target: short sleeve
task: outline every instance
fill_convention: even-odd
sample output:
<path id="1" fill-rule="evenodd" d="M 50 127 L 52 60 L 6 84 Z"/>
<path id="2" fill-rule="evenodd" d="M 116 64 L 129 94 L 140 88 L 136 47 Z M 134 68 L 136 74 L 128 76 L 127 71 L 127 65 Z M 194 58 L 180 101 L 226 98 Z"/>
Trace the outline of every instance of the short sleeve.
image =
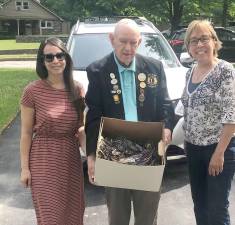
<path id="1" fill-rule="evenodd" d="M 33 89 L 33 85 L 32 83 L 28 85 L 27 85 L 24 90 L 22 95 L 21 102 L 22 105 L 32 108 L 34 108 L 34 104 Z"/>
<path id="2" fill-rule="evenodd" d="M 221 119 L 224 124 L 226 123 L 235 124 L 235 71 L 231 66 L 230 68 L 226 68 L 225 73 L 223 76 L 222 87 L 222 95 L 221 93 L 222 99 L 222 115 Z"/>
<path id="3" fill-rule="evenodd" d="M 82 84 L 83 83 L 81 83 L 77 81 L 75 81 L 75 86 L 78 91 L 80 97 L 81 96 L 83 99 L 85 96 L 85 90 Z"/>

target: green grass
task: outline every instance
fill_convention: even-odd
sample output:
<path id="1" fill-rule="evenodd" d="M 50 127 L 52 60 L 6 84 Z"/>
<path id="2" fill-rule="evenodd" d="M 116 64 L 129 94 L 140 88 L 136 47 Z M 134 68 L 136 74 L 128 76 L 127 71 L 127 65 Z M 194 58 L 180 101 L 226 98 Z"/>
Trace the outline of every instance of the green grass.
<path id="1" fill-rule="evenodd" d="M 9 123 L 15 116 L 19 109 L 19 105 L 23 89 L 30 81 L 37 79 L 36 72 L 32 69 L 0 69 L 0 135 L 2 131 Z"/>
<path id="2" fill-rule="evenodd" d="M 0 50 L 9 50 L 26 49 L 38 49 L 40 44 L 41 43 L 16 43 L 16 40 L 0 40 Z"/>

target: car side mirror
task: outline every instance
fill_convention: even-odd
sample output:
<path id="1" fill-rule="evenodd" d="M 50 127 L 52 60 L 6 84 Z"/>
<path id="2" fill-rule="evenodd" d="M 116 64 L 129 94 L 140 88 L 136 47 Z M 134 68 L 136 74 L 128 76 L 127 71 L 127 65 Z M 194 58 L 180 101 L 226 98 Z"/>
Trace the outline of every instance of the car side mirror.
<path id="1" fill-rule="evenodd" d="M 189 68 L 193 66 L 191 65 L 193 65 L 195 61 L 194 60 L 188 53 L 189 52 L 182 52 L 180 55 L 180 61 L 182 65 Z"/>

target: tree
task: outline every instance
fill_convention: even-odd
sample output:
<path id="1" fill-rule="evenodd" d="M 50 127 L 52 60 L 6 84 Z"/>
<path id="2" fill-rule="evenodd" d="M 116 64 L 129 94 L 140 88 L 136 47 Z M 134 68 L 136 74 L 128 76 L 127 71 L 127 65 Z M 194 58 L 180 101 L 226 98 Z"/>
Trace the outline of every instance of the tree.
<path id="1" fill-rule="evenodd" d="M 171 32 L 172 32 L 178 28 L 181 22 L 182 14 L 183 16 L 184 1 L 182 0 L 168 0 L 167 3 L 168 3 L 168 7 L 169 17 L 171 25 Z"/>
<path id="2" fill-rule="evenodd" d="M 171 33 L 172 32 L 180 27 L 179 26 L 182 24 L 182 19 L 184 15 L 184 11 L 187 6 L 190 5 L 193 0 L 167 0 L 163 1 L 149 0 L 144 2 L 141 0 L 137 0 L 137 4 L 139 8 L 147 17 L 151 18 L 154 23 L 160 26 L 163 24 L 168 24 L 171 29 Z"/>
<path id="3" fill-rule="evenodd" d="M 235 6 L 235 2 L 232 2 L 232 0 L 223 0 L 223 7 L 222 22 L 222 26 L 226 27 L 228 24 L 228 19 L 230 19 L 231 17 L 231 21 L 233 17 L 234 20 L 234 14 L 235 14 L 233 10 L 234 10 Z"/>
<path id="4" fill-rule="evenodd" d="M 76 22 L 78 18 L 83 18 L 91 16 L 130 16 L 128 15 L 137 16 L 144 16 L 155 24 L 161 29 L 170 28 L 172 32 L 177 29 L 182 25 L 186 25 L 194 19 L 201 19 L 203 18 L 211 20 L 217 25 L 221 25 L 226 26 L 229 19 L 232 20 L 235 16 L 235 4 L 234 0 L 192 0 L 141 0 L 56 0 L 58 1 L 50 0 L 41 0 L 41 3 L 67 21 L 74 23 Z"/>

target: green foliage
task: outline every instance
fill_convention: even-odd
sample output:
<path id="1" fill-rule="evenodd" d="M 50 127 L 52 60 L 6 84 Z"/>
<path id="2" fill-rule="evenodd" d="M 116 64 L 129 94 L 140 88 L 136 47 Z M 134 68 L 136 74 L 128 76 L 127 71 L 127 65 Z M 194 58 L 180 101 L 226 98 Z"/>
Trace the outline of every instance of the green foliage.
<path id="1" fill-rule="evenodd" d="M 207 19 L 211 19 L 217 25 L 222 25 L 223 18 L 227 20 L 234 20 L 235 14 L 235 4 L 234 0 L 162 0 L 112 0 L 56 0 L 58 1 L 50 0 L 41 0 L 41 3 L 60 16 L 73 24 L 78 20 L 76 19 L 92 16 L 115 16 L 119 15 L 126 16 L 130 15 L 135 16 L 144 16 L 159 27 L 162 27 L 176 29 L 180 25 L 186 25 L 194 19 L 202 18 Z M 223 7 L 227 4 L 227 11 Z"/>
<path id="2" fill-rule="evenodd" d="M 3 50 L 8 50 L 25 49 L 38 49 L 39 45 L 39 43 L 16 43 L 16 40 L 0 40 L 0 49 Z"/>
<path id="3" fill-rule="evenodd" d="M 23 89 L 29 82 L 37 78 L 34 71 L 29 69 L 0 69 L 0 123 L 0 134 L 3 129 L 14 117 L 18 111 L 19 109 L 19 104 Z"/>

